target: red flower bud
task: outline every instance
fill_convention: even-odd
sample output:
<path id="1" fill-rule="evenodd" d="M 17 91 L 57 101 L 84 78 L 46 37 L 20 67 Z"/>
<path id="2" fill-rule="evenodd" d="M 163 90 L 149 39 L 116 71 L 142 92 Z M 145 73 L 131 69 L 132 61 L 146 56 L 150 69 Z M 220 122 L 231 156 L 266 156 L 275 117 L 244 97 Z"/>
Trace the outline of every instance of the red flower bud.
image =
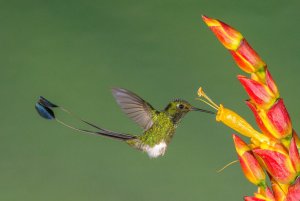
<path id="1" fill-rule="evenodd" d="M 219 40 L 226 48 L 230 50 L 234 50 L 238 48 L 243 37 L 240 32 L 239 32 L 233 28 L 226 24 L 218 20 L 204 16 L 202 16 L 202 18 L 207 25 L 213 32 Z"/>
<path id="2" fill-rule="evenodd" d="M 253 113 L 255 117 L 256 122 L 262 132 L 267 136 L 272 139 L 273 137 L 274 139 L 273 135 L 272 135 L 264 124 L 264 123 L 258 113 L 258 110 L 256 106 L 250 101 L 249 100 L 245 101 L 245 102 L 249 108 L 250 108 Z"/>
<path id="3" fill-rule="evenodd" d="M 271 183 L 274 196 L 276 200 L 277 201 L 285 201 L 285 199 L 288 189 L 288 184 L 279 184 L 275 179 L 270 176 Z"/>
<path id="4" fill-rule="evenodd" d="M 260 186 L 265 186 L 265 174 L 262 168 L 253 154 L 248 146 L 241 138 L 236 135 L 233 135 L 234 145 L 235 143 L 236 150 L 238 154 L 241 167 L 247 179 L 254 184 Z"/>
<path id="5" fill-rule="evenodd" d="M 282 99 L 278 99 L 275 104 L 271 107 L 267 113 L 267 118 L 270 123 L 267 124 L 270 125 L 270 129 L 269 129 L 278 139 L 286 137 L 292 134 L 292 127 L 290 117 L 287 111 Z M 265 124 L 266 125 L 267 121 Z"/>
<path id="6" fill-rule="evenodd" d="M 250 98 L 255 104 L 261 108 L 268 108 L 275 102 L 276 98 L 272 92 L 267 86 L 259 82 L 248 78 L 244 76 L 239 75 L 238 78 L 238 79 L 241 83 L 245 89 L 248 94 Z"/>
<path id="7" fill-rule="evenodd" d="M 289 155 L 295 170 L 298 174 L 300 170 L 300 159 L 298 149 L 296 144 L 295 137 L 292 137 L 289 150 Z"/>
<path id="8" fill-rule="evenodd" d="M 258 190 L 258 192 L 254 194 L 254 197 L 250 197 L 248 196 L 244 197 L 244 200 L 247 201 L 262 201 L 260 200 L 265 201 L 276 201 L 272 192 L 268 187 L 266 188 L 259 187 Z"/>
<path id="9" fill-rule="evenodd" d="M 286 199 L 286 201 L 299 201 L 300 199 L 300 178 L 298 178 L 294 184 L 289 187 L 288 192 Z"/>
<path id="10" fill-rule="evenodd" d="M 262 199 L 254 197 L 245 196 L 244 199 L 244 201 L 267 201 L 264 199 Z"/>
<path id="11" fill-rule="evenodd" d="M 260 148 L 253 149 L 254 154 L 262 160 L 269 174 L 276 180 L 281 183 L 286 184 L 293 182 L 297 174 L 294 168 L 291 160 L 287 152 L 283 146 L 278 144 L 275 146 L 270 146 L 262 144 Z"/>
<path id="12" fill-rule="evenodd" d="M 240 68 L 244 71 L 248 73 L 252 73 L 257 71 L 261 69 L 266 67 L 266 65 L 255 51 L 248 43 L 246 40 L 247 39 L 243 39 L 240 45 L 237 50 L 233 51 L 230 51 L 235 61 Z"/>
<path id="13" fill-rule="evenodd" d="M 292 126 L 290 118 L 288 113 L 285 107 L 282 99 L 278 99 L 269 110 L 265 110 L 260 108 L 250 101 L 247 101 L 246 103 L 252 111 L 254 113 L 256 121 L 258 125 L 265 135 L 269 136 L 273 136 L 273 138 L 280 139 L 287 138 L 285 137 L 291 136 L 292 132 Z"/>
<path id="14" fill-rule="evenodd" d="M 268 70 L 267 68 L 266 70 L 266 75 L 265 79 L 266 79 L 265 81 L 270 90 L 274 93 L 272 94 L 275 94 L 276 97 L 279 97 L 279 92 L 277 87 L 269 71 Z"/>

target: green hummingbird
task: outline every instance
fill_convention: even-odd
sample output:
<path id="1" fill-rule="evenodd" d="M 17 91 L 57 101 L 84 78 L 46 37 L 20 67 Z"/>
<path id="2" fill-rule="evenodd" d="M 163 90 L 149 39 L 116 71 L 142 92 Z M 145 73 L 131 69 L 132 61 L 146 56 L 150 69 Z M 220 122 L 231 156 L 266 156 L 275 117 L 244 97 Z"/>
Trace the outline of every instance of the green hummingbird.
<path id="1" fill-rule="evenodd" d="M 65 126 L 75 130 L 87 133 L 101 135 L 123 141 L 133 148 L 147 153 L 150 158 L 155 158 L 164 155 L 167 149 L 167 147 L 175 133 L 177 127 L 183 117 L 190 111 L 197 111 L 214 114 L 214 112 L 202 109 L 196 108 L 191 105 L 186 101 L 181 99 L 176 99 L 167 104 L 167 105 L 163 110 L 159 111 L 153 108 L 151 105 L 136 94 L 128 90 L 121 88 L 113 88 L 112 93 L 118 104 L 121 108 L 123 112 L 140 126 L 143 128 L 143 135 L 131 135 L 107 130 L 79 118 L 64 108 L 52 103 L 41 96 L 35 106 L 39 114 L 46 119 L 54 119 Z M 55 108 L 59 108 L 85 123 L 97 129 L 97 131 L 92 131 L 73 127 L 56 118 L 53 109 Z"/>

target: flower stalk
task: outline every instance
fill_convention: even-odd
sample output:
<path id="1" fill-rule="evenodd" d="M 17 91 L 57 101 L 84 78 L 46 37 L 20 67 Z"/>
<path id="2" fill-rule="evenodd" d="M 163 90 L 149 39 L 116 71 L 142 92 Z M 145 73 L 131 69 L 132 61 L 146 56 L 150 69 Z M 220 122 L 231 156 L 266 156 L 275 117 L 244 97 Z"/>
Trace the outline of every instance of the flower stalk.
<path id="1" fill-rule="evenodd" d="M 237 77 L 247 94 L 249 98 L 246 103 L 253 113 L 260 131 L 256 131 L 246 120 L 236 113 L 222 105 L 215 104 L 204 92 L 202 88 L 199 88 L 198 93 L 199 99 L 217 110 L 216 121 L 221 122 L 230 127 L 237 132 L 251 139 L 248 145 L 237 135 L 233 134 L 233 140 L 242 169 L 245 176 L 249 181 L 258 187 L 258 191 L 252 197 L 246 196 L 243 200 L 250 201 L 300 201 L 300 179 L 298 178 L 300 171 L 300 157 L 298 151 L 300 147 L 299 138 L 293 129 L 290 117 L 276 85 L 265 63 L 240 32 L 223 22 L 219 20 L 203 16 L 203 20 L 216 36 L 223 46 L 229 51 L 237 65 L 245 72 L 249 74 L 249 77 L 240 75 Z M 270 179 L 271 186 L 267 186 L 267 177 Z"/>

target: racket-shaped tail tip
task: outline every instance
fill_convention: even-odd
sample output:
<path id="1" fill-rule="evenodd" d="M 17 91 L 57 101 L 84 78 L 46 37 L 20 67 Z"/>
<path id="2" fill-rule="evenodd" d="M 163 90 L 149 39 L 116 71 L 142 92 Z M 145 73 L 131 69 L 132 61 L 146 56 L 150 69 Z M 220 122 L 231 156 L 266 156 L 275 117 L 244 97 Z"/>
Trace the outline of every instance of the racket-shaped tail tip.
<path id="1" fill-rule="evenodd" d="M 46 107 L 50 108 L 59 107 L 57 105 L 51 102 L 42 96 L 40 96 L 38 100 L 38 103 Z"/>
<path id="2" fill-rule="evenodd" d="M 50 108 L 58 107 L 58 106 L 52 103 L 46 99 L 44 97 L 40 96 L 36 104 L 35 103 L 35 107 L 39 115 L 44 118 L 50 120 L 55 119 L 55 115 L 52 109 Z"/>

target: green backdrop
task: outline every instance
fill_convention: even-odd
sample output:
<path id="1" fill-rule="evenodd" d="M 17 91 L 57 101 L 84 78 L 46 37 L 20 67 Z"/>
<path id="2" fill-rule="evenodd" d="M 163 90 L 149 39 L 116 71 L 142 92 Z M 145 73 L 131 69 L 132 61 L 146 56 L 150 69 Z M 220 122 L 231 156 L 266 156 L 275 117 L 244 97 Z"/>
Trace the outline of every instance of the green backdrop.
<path id="1" fill-rule="evenodd" d="M 300 1 L 242 1 L 172 0 L 132 1 L 116 0 L 30 1 L 13 0 L 0 2 L 0 88 L 1 94 L 0 105 L 1 109 L 0 134 L 0 201 L 7 201 L 99 201 L 151 201 L 189 201 L 202 200 L 209 201 L 242 200 L 242 195 L 251 195 L 257 189 L 245 180 L 238 164 L 233 165 L 220 173 L 216 173 L 217 169 L 236 159 L 236 155 L 231 138 L 232 130 L 216 122 L 213 116 L 201 113 L 190 113 L 182 122 L 165 156 L 158 159 L 149 159 L 147 155 L 131 149 L 125 144 L 105 138 L 79 134 L 57 124 L 40 118 L 34 108 L 34 104 L 40 94 L 64 106 L 82 117 L 111 130 L 139 134 L 142 130 L 121 112 L 110 93 L 110 88 L 116 86 L 127 88 L 139 94 L 156 108 L 161 109 L 173 98 L 184 98 L 196 106 L 208 109 L 203 103 L 195 100 L 197 88 L 202 85 L 207 93 L 216 101 L 238 112 L 253 124 L 253 116 L 242 100 L 248 98 L 236 79 L 237 74 L 243 74 L 235 65 L 227 51 L 222 47 L 201 20 L 201 14 L 221 19 L 241 31 L 256 50 L 268 64 L 272 74 L 278 85 L 294 123 L 295 130 L 300 128 L 296 123 L 300 116 L 299 99 L 300 46 L 299 39 Z"/>

